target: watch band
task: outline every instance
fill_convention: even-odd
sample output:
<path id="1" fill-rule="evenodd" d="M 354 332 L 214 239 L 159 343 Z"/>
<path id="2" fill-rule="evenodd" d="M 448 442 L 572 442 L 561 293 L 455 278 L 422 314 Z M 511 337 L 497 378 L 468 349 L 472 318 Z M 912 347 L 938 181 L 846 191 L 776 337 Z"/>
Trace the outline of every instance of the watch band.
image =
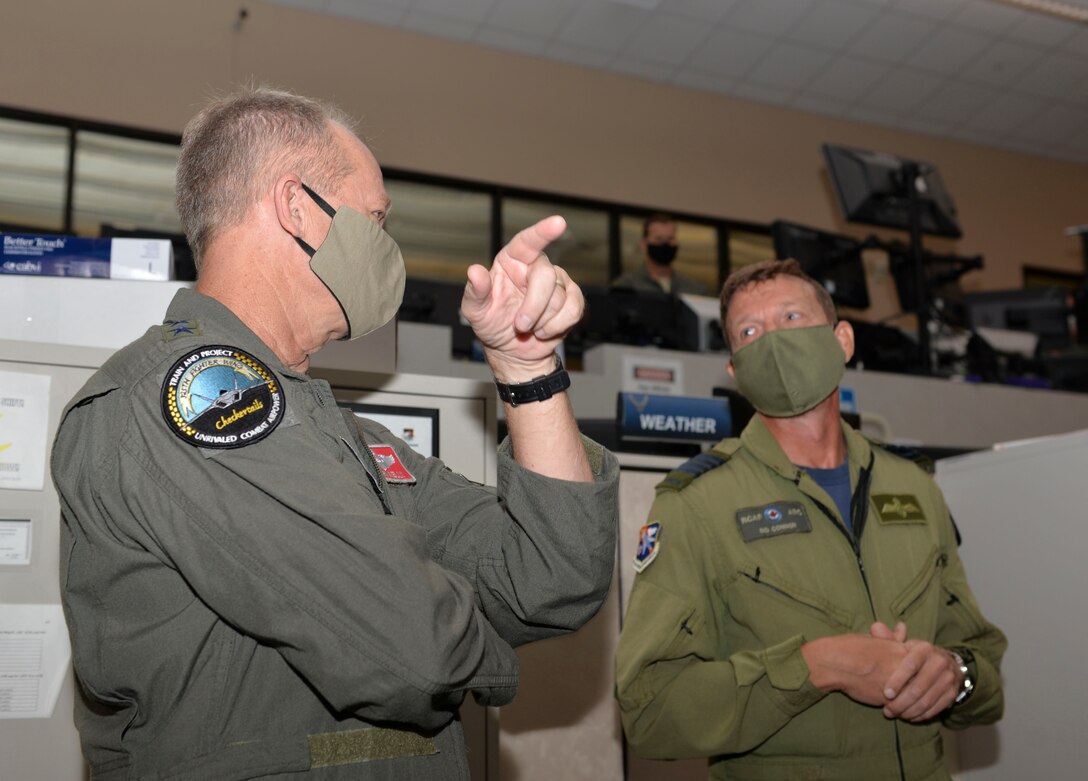
<path id="1" fill-rule="evenodd" d="M 968 649 L 964 648 L 950 649 L 949 650 L 959 668 L 963 678 L 962 686 L 953 703 L 953 706 L 958 705 L 966 701 L 974 691 L 975 685 L 971 676 L 969 664 L 974 662 L 974 658 L 973 653 Z"/>
<path id="2" fill-rule="evenodd" d="M 570 387 L 571 381 L 568 373 L 565 369 L 561 359 L 557 353 L 556 358 L 556 368 L 552 373 L 535 378 L 527 382 L 512 384 L 495 381 L 499 396 L 502 401 L 512 406 L 516 406 L 527 403 L 546 400 Z"/>

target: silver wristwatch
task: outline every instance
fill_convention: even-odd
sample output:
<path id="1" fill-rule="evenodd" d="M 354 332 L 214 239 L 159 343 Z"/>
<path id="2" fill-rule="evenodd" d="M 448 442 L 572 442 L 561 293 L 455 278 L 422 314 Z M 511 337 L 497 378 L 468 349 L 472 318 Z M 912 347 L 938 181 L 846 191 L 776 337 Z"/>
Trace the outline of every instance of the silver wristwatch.
<path id="1" fill-rule="evenodd" d="M 974 690 L 974 682 L 971 677 L 968 661 L 973 661 L 973 654 L 965 649 L 949 650 L 957 665 L 963 677 L 961 688 L 952 705 L 959 705 L 968 699 Z M 961 652 L 971 658 L 965 660 L 964 656 Z"/>

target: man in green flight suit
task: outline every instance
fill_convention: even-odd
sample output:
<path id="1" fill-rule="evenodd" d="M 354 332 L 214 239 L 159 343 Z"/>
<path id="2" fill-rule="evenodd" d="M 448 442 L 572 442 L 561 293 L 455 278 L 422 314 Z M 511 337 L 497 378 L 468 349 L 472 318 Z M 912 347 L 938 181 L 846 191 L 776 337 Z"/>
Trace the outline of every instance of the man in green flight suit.
<path id="1" fill-rule="evenodd" d="M 404 260 L 383 226 L 390 204 L 376 160 L 342 114 L 314 100 L 269 89 L 250 89 L 212 102 L 185 129 L 178 169 L 178 208 L 200 271 L 195 289 L 178 292 L 163 322 L 111 358 L 67 407 L 53 448 L 52 473 L 62 504 L 62 594 L 81 694 L 74 714 L 93 779 L 180 779 L 468 779 L 458 708 L 468 694 L 487 706 L 511 702 L 519 680 L 514 645 L 574 630 L 595 613 L 609 589 L 614 559 L 617 464 L 609 453 L 579 435 L 566 392 L 569 380 L 554 348 L 581 315 L 584 299 L 566 272 L 550 263 L 543 250 L 566 229 L 562 218 L 550 217 L 516 235 L 490 266 L 471 266 L 461 308 L 481 342 L 506 406 L 510 438 L 500 447 L 498 494 L 416 454 L 388 431 L 338 408 L 329 384 L 307 375 L 311 355 L 332 339 L 361 337 L 394 317 L 404 289 Z"/>
<path id="2" fill-rule="evenodd" d="M 660 484 L 635 559 L 636 577 L 616 657 L 616 686 L 626 735 L 637 754 L 652 758 L 708 757 L 711 778 L 762 781 L 805 779 L 936 781 L 950 779 L 942 758 L 940 727 L 960 728 L 997 721 L 1004 707 L 999 665 L 1007 643 L 1001 631 L 982 617 L 965 577 L 953 524 L 936 483 L 914 464 L 875 446 L 841 421 L 837 388 L 854 346 L 851 325 L 838 321 L 829 294 L 793 261 L 771 261 L 742 268 L 726 281 L 721 295 L 723 332 L 733 354 L 728 369 L 758 413 L 737 439 L 726 440 L 676 470 Z"/>

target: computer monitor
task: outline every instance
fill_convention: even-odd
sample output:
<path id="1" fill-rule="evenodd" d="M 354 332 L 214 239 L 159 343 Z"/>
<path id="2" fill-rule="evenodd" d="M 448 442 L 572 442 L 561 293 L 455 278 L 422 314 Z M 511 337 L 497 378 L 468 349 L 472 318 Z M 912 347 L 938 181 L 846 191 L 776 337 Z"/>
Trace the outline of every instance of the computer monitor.
<path id="1" fill-rule="evenodd" d="M 843 214 L 848 221 L 877 226 L 909 230 L 911 226 L 910 215 L 910 172 L 915 171 L 914 183 L 917 189 L 919 226 L 923 234 L 959 238 L 962 234 L 957 219 L 957 211 L 934 165 L 880 152 L 875 152 L 824 143 L 822 149 L 831 179 Z"/>
<path id="2" fill-rule="evenodd" d="M 1044 351 L 1055 348 L 1068 347 L 1071 343 L 1069 321 L 1072 311 L 1070 305 L 1071 292 L 1061 287 L 1053 286 L 1013 290 L 970 293 L 964 297 L 968 324 L 972 329 L 987 328 L 1029 332 L 1039 336 L 1038 351 Z"/>
<path id="3" fill-rule="evenodd" d="M 404 296 L 397 317 L 403 321 L 449 326 L 451 330 L 451 342 L 454 356 L 463 357 L 472 357 L 474 335 L 470 327 L 461 322 L 460 306 L 464 291 L 464 284 L 437 280 L 422 279 L 409 277 L 405 282 Z"/>
<path id="4" fill-rule="evenodd" d="M 867 309 L 870 303 L 862 254 L 862 244 L 849 237 L 779 220 L 773 223 L 771 229 L 777 259 L 793 258 L 798 261 L 804 271 L 823 285 L 837 305 L 858 309 Z"/>
<path id="5" fill-rule="evenodd" d="M 698 335 L 685 327 L 684 312 L 686 308 L 678 298 L 663 291 L 659 293 L 623 288 L 611 288 L 584 285 L 580 286 L 586 301 L 586 312 L 581 323 L 576 326 L 566 340 L 567 350 L 577 354 L 597 344 L 608 343 L 658 347 L 667 349 L 695 351 L 699 349 Z"/>

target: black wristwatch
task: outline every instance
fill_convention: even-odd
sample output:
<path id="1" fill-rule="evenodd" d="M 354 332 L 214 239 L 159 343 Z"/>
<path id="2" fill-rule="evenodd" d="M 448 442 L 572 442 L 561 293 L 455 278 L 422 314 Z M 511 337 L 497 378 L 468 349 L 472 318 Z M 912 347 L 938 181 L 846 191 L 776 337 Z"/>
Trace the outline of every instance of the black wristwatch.
<path id="1" fill-rule="evenodd" d="M 557 353 L 556 358 L 556 368 L 552 373 L 535 378 L 527 382 L 512 384 L 503 383 L 496 380 L 496 385 L 500 399 L 514 407 L 526 403 L 546 400 L 570 387 L 571 383 L 569 375 L 565 369 L 561 359 Z"/>

